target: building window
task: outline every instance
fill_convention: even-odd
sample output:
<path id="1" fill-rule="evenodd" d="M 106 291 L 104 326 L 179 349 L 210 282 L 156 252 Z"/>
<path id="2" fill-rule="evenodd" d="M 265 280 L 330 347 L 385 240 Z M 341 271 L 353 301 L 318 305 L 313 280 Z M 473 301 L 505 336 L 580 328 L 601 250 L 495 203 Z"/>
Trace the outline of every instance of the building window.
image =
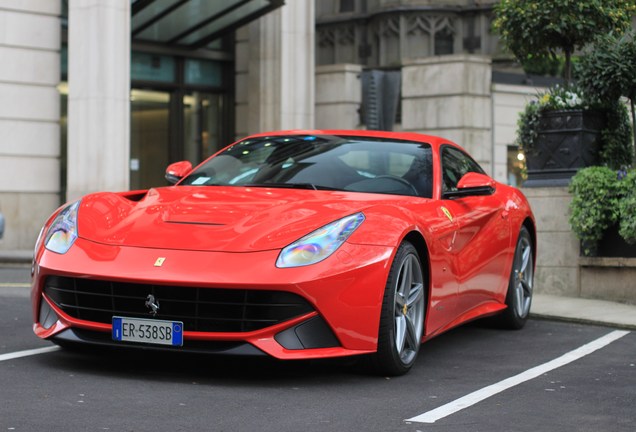
<path id="1" fill-rule="evenodd" d="M 452 32 L 448 29 L 443 29 L 435 34 L 434 49 L 434 53 L 436 56 L 440 55 L 444 55 L 453 54 L 453 48 L 454 40 Z"/>
<path id="2" fill-rule="evenodd" d="M 527 177 L 526 172 L 525 156 L 516 145 L 507 146 L 507 183 L 512 186 L 519 187 Z"/>
<path id="3" fill-rule="evenodd" d="M 340 0 L 339 5 L 339 12 L 341 13 L 354 12 L 355 10 L 355 0 Z"/>
<path id="4" fill-rule="evenodd" d="M 175 79 L 175 59 L 171 56 L 137 52 L 133 52 L 131 56 L 131 80 L 135 80 L 151 82 L 155 82 L 172 83 Z"/>

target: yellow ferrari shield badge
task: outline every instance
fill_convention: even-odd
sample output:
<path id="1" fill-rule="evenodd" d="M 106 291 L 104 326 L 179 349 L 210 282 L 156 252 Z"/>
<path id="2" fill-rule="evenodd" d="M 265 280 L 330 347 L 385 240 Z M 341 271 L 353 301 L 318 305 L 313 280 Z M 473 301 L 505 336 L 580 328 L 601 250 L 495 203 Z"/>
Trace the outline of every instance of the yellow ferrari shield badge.
<path id="1" fill-rule="evenodd" d="M 442 212 L 446 215 L 451 222 L 453 221 L 453 217 L 451 213 L 447 208 L 443 207 L 441 207 Z"/>
<path id="2" fill-rule="evenodd" d="M 163 264 L 166 258 L 164 257 L 158 257 L 154 264 L 155 267 L 161 267 Z"/>

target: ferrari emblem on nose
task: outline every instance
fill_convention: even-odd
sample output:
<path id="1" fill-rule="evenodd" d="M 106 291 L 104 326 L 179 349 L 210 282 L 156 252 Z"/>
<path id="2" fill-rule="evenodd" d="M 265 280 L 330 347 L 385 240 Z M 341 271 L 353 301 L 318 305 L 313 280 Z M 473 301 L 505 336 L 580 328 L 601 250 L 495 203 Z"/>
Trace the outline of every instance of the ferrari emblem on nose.
<path id="1" fill-rule="evenodd" d="M 164 257 L 158 257 L 154 264 L 155 267 L 161 267 L 163 264 L 166 258 Z"/>
<path id="2" fill-rule="evenodd" d="M 158 312 L 160 307 L 159 302 L 152 294 L 149 294 L 146 299 L 145 305 L 149 310 L 150 308 L 150 313 L 154 316 L 156 316 Z"/>

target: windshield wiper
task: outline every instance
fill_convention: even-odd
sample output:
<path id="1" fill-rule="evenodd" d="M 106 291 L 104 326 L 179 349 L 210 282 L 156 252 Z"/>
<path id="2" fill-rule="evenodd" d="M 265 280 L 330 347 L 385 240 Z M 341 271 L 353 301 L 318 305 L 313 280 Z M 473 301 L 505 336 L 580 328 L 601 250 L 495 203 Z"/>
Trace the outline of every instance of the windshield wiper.
<path id="1" fill-rule="evenodd" d="M 266 182 L 262 183 L 238 184 L 234 186 L 253 187 L 261 187 L 282 188 L 299 189 L 322 190 L 329 190 L 338 191 L 343 189 L 334 188 L 320 185 L 316 185 L 312 183 L 273 183 Z"/>
<path id="2" fill-rule="evenodd" d="M 282 188 L 294 188 L 307 189 L 318 190 L 314 184 L 310 183 L 284 183 L 265 182 L 261 183 L 254 183 L 240 184 L 236 184 L 236 186 L 251 187 L 261 187 Z"/>

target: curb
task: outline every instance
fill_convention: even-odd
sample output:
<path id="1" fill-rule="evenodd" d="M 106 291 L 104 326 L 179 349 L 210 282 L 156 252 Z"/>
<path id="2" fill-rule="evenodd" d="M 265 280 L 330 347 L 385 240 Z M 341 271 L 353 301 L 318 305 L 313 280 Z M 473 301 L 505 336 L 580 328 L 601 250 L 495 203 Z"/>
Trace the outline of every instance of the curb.
<path id="1" fill-rule="evenodd" d="M 33 260 L 33 252 L 26 250 L 21 250 L 17 251 L 0 251 L 0 264 L 26 264 L 30 265 Z"/>
<path id="2" fill-rule="evenodd" d="M 530 312 L 530 317 L 538 320 L 555 321 L 598 326 L 625 330 L 636 331 L 636 324 L 623 323 L 590 319 L 585 318 L 565 316 L 540 313 L 534 313 Z"/>

